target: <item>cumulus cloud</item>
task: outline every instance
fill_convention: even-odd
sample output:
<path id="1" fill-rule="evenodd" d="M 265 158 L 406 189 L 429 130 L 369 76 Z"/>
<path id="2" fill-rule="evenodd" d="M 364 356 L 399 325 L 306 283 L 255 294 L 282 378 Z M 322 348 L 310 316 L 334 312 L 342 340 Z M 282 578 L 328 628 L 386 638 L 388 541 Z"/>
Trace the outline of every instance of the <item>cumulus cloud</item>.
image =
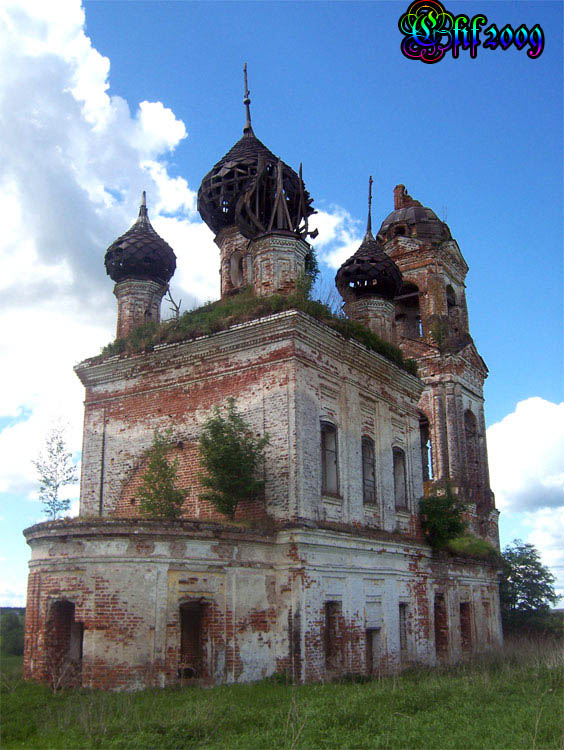
<path id="1" fill-rule="evenodd" d="M 105 248 L 135 221 L 142 189 L 147 190 L 150 217 L 156 229 L 178 253 L 178 271 L 173 284 L 174 294 L 187 304 L 218 297 L 218 252 L 209 229 L 196 216 L 196 194 L 182 177 L 170 175 L 168 159 L 180 141 L 187 137 L 187 127 L 164 103 L 144 101 L 132 110 L 123 98 L 108 95 L 110 62 L 94 49 L 84 30 L 85 16 L 78 0 L 62 0 L 54 5 L 32 0 L 9 0 L 0 7 L 0 213 L 0 326 L 2 330 L 3 388 L 0 392 L 0 416 L 25 416 L 0 432 L 0 491 L 32 496 L 36 481 L 33 461 L 55 416 L 69 423 L 68 444 L 72 452 L 80 452 L 83 388 L 71 369 L 76 362 L 99 351 L 114 335 L 117 306 L 102 262 Z"/>
<path id="2" fill-rule="evenodd" d="M 556 404 L 534 396 L 518 403 L 513 412 L 487 430 L 487 438 L 492 489 L 495 493 L 497 507 L 503 512 L 502 519 L 517 518 L 524 529 L 531 529 L 525 539 L 538 549 L 544 564 L 548 566 L 557 578 L 557 589 L 564 594 L 564 403 Z"/>
<path id="3" fill-rule="evenodd" d="M 562 505 L 564 500 L 564 403 L 555 404 L 538 397 L 533 397 L 518 403 L 514 411 L 498 423 L 491 426 L 487 432 L 487 437 L 492 488 L 496 495 L 496 503 L 501 510 L 522 511 L 531 511 L 542 508 L 552 508 Z"/>
<path id="4" fill-rule="evenodd" d="M 332 205 L 328 211 L 320 210 L 310 218 L 311 228 L 317 228 L 319 232 L 314 244 L 319 260 L 332 269 L 336 269 L 357 250 L 362 240 L 361 223 L 353 218 L 351 214 L 341 207 Z"/>
<path id="5" fill-rule="evenodd" d="M 564 596 L 564 506 L 557 508 L 544 508 L 534 513 L 525 515 L 524 525 L 530 527 L 531 531 L 527 537 L 527 541 L 533 544 L 540 551 L 543 562 L 549 567 L 557 579 L 555 587 L 560 594 Z"/>

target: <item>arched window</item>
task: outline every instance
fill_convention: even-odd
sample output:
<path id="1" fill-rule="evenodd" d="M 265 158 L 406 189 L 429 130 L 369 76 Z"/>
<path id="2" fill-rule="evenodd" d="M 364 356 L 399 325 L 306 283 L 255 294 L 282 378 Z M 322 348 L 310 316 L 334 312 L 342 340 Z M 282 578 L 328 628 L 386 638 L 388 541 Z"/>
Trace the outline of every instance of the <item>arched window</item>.
<path id="1" fill-rule="evenodd" d="M 401 448 L 393 447 L 393 463 L 394 485 L 394 491 L 395 505 L 396 509 L 407 510 L 407 497 L 406 474 L 406 464 L 404 451 Z"/>
<path id="2" fill-rule="evenodd" d="M 339 495 L 338 456 L 337 431 L 335 426 L 328 422 L 321 422 L 321 443 L 322 475 L 322 494 Z"/>
<path id="3" fill-rule="evenodd" d="M 396 314 L 395 319 L 401 336 L 412 339 L 417 339 L 423 337 L 423 330 L 420 312 L 419 295 L 419 291 L 417 286 L 410 282 L 405 282 L 402 287 L 399 294 L 394 300 Z"/>
<path id="4" fill-rule="evenodd" d="M 363 502 L 369 504 L 376 504 L 375 468 L 375 464 L 374 459 L 375 455 L 374 446 L 374 441 L 368 437 L 362 437 L 361 446 L 362 444 L 362 464 L 363 486 Z"/>
<path id="5" fill-rule="evenodd" d="M 466 449 L 468 480 L 473 483 L 477 488 L 480 484 L 479 459 L 479 444 L 477 420 L 473 412 L 469 409 L 464 412 L 464 425 Z"/>
<path id="6" fill-rule="evenodd" d="M 428 418 L 423 414 L 421 414 L 419 420 L 419 425 L 421 445 L 421 454 L 423 477 L 423 481 L 427 481 L 433 478 L 432 453 L 432 447 L 430 437 L 430 427 Z"/>
<path id="7" fill-rule="evenodd" d="M 242 287 L 244 278 L 243 261 L 243 255 L 239 252 L 234 252 L 230 259 L 230 278 L 234 288 Z"/>

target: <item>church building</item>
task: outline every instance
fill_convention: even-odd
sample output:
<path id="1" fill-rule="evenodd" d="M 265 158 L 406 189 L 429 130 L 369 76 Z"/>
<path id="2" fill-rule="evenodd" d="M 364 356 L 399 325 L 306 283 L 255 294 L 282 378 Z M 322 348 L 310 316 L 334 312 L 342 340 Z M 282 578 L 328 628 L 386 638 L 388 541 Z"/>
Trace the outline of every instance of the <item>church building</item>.
<path id="1" fill-rule="evenodd" d="M 85 360 L 74 368 L 86 390 L 79 516 L 35 525 L 24 531 L 32 552 L 27 599 L 24 677 L 106 689 L 132 689 L 188 683 L 246 682 L 279 673 L 297 682 L 326 680 L 350 673 L 371 675 L 419 664 L 451 663 L 501 644 L 497 562 L 432 550 L 421 530 L 418 500 L 450 489 L 464 505 L 468 531 L 498 547 L 497 513 L 489 484 L 482 387 L 488 371 L 471 338 L 465 296 L 466 262 L 447 225 L 398 185 L 393 192 L 393 209 L 374 234 L 369 202 L 367 231 L 356 253 L 343 263 L 335 278 L 346 316 L 416 362 L 418 375 L 398 357 L 387 356 L 296 307 L 238 323 L 211 334 Z M 221 297 L 250 293 L 260 298 L 294 293 L 311 259 L 309 218 L 315 212 L 301 176 L 268 149 L 253 133 L 247 90 L 244 135 L 201 181 L 197 207 L 220 249 Z M 231 397 L 255 434 L 267 437 L 264 498 L 240 502 L 233 522 L 202 498 L 198 442 L 204 422 Z M 117 339 L 125 339 L 141 324 L 160 321 L 160 305 L 176 266 L 174 250 L 152 229 L 144 197 L 136 223 L 107 249 L 105 263 L 117 300 Z M 156 429 L 168 435 L 171 455 L 178 460 L 178 485 L 186 495 L 180 520 L 142 518 L 137 497 Z"/>

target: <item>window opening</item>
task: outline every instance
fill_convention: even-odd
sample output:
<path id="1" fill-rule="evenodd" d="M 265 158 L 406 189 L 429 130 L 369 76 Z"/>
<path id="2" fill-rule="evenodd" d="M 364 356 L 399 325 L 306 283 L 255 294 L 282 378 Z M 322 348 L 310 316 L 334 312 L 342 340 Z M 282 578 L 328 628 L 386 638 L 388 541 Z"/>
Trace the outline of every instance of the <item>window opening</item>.
<path id="1" fill-rule="evenodd" d="M 401 661 L 406 661 L 408 653 L 407 632 L 407 603 L 399 603 L 399 626 L 400 648 Z"/>
<path id="2" fill-rule="evenodd" d="M 395 297 L 394 301 L 396 314 L 395 319 L 401 336 L 412 339 L 417 339 L 422 337 L 423 333 L 423 328 L 420 310 L 420 296 L 418 287 L 414 284 L 410 282 L 406 282 L 402 287 L 399 294 Z"/>
<path id="3" fill-rule="evenodd" d="M 433 479 L 432 452 L 432 447 L 430 437 L 430 426 L 428 418 L 424 415 L 420 415 L 419 424 L 421 447 L 421 454 L 423 478 L 423 482 Z"/>
<path id="4" fill-rule="evenodd" d="M 394 491 L 395 505 L 396 509 L 407 510 L 406 474 L 405 458 L 405 454 L 402 449 L 394 447 L 393 450 L 393 463 L 394 485 Z"/>
<path id="5" fill-rule="evenodd" d="M 483 600 L 482 604 L 483 604 L 484 621 L 485 635 L 486 644 L 488 647 L 491 643 L 491 619 L 490 602 L 487 600 Z"/>
<path id="6" fill-rule="evenodd" d="M 381 654 L 381 628 L 371 628 L 366 630 L 366 674 L 371 675 L 376 671 L 377 671 L 380 664 Z"/>
<path id="7" fill-rule="evenodd" d="M 197 602 L 187 602 L 180 605 L 179 611 L 180 621 L 180 648 L 178 672 L 179 678 L 190 679 L 205 676 L 205 664 L 203 642 L 203 620 L 207 605 Z"/>
<path id="8" fill-rule="evenodd" d="M 362 463 L 363 485 L 363 502 L 369 504 L 376 504 L 375 466 L 375 460 L 374 441 L 368 437 L 362 437 Z"/>
<path id="9" fill-rule="evenodd" d="M 83 653 L 83 623 L 75 621 L 75 604 L 66 600 L 54 602 L 51 606 L 47 624 L 46 641 L 46 663 L 50 679 L 55 680 L 60 686 L 79 686 L 81 682 L 82 659 Z"/>
<path id="10" fill-rule="evenodd" d="M 445 655 L 448 649 L 448 623 L 445 599 L 443 594 L 435 594 L 434 607 L 434 619 L 435 641 L 436 655 L 439 657 Z"/>
<path id="11" fill-rule="evenodd" d="M 234 252 L 230 259 L 230 278 L 234 288 L 242 287 L 244 278 L 243 269 L 243 255 L 239 252 Z"/>
<path id="12" fill-rule="evenodd" d="M 322 494 L 339 495 L 338 469 L 337 431 L 335 426 L 326 422 L 321 422 L 321 429 L 322 479 Z"/>
<path id="13" fill-rule="evenodd" d="M 325 603 L 325 630 L 324 634 L 325 662 L 326 670 L 330 671 L 338 669 L 341 665 L 341 642 L 339 625 L 339 621 L 341 614 L 341 602 L 330 601 Z"/>
<path id="14" fill-rule="evenodd" d="M 468 480 L 473 483 L 476 487 L 480 487 L 479 474 L 479 455 L 478 436 L 477 421 L 475 416 L 472 411 L 468 409 L 464 414 L 464 424 L 466 447 L 467 466 L 468 476 Z"/>
<path id="15" fill-rule="evenodd" d="M 461 646 L 464 651 L 470 650 L 472 645 L 471 622 L 471 608 L 469 602 L 461 602 L 459 607 L 460 611 L 460 622 Z"/>

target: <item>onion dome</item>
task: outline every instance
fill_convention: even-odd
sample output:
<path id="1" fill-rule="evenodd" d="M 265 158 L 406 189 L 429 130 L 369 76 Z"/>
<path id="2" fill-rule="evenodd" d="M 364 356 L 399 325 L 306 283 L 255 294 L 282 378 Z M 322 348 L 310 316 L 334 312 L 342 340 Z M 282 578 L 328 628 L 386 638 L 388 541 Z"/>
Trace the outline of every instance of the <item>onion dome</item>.
<path id="1" fill-rule="evenodd" d="M 107 250 L 105 257 L 105 265 L 107 273 L 115 283 L 128 279 L 148 279 L 167 285 L 176 268 L 176 257 L 174 251 L 155 231 L 149 221 L 146 205 L 146 194 L 144 190 L 138 219 L 129 230 L 113 242 Z"/>
<path id="2" fill-rule="evenodd" d="M 394 189 L 394 210 L 384 220 L 377 235 L 378 239 L 382 242 L 386 242 L 396 236 L 405 236 L 435 242 L 440 242 L 452 239 L 449 228 L 446 223 L 442 222 L 430 208 L 422 206 L 420 202 L 410 197 L 404 185 L 397 185 Z"/>
<path id="3" fill-rule="evenodd" d="M 250 239 L 269 231 L 278 230 L 293 232 L 304 239 L 308 236 L 308 217 L 315 212 L 311 206 L 312 200 L 305 189 L 301 175 L 301 166 L 299 175 L 269 150 L 254 134 L 251 123 L 249 90 L 247 84 L 246 63 L 244 68 L 246 121 L 242 137 L 204 177 L 198 192 L 198 211 L 204 221 L 216 235 L 225 227 L 236 225 L 244 236 Z"/>
<path id="4" fill-rule="evenodd" d="M 383 250 L 381 246 L 372 234 L 371 221 L 372 177 L 369 178 L 369 205 L 366 235 L 356 253 L 343 263 L 336 275 L 335 282 L 340 293 L 345 301 L 370 296 L 378 296 L 391 300 L 398 294 L 402 284 L 402 275 L 396 264 Z"/>

